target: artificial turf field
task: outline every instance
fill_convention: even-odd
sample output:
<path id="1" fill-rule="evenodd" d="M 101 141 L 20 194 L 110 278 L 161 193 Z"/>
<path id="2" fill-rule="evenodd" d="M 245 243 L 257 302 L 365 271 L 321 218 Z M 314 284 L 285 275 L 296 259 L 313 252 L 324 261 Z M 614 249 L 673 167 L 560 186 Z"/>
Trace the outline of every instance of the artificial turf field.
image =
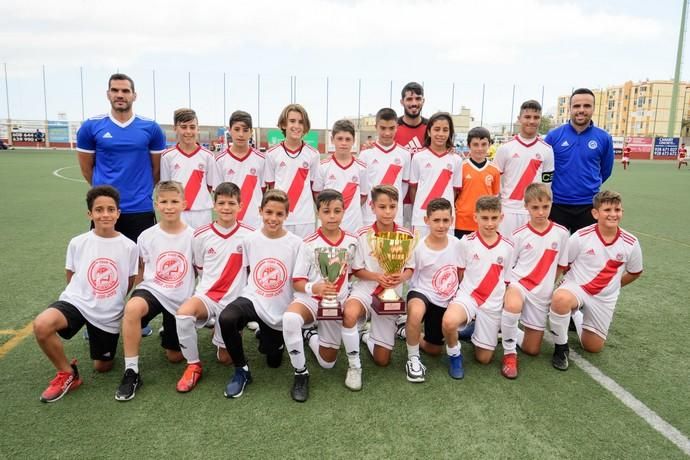
<path id="1" fill-rule="evenodd" d="M 69 238 L 88 229 L 84 197 L 87 187 L 81 179 L 73 151 L 0 151 L 0 367 L 0 458 L 422 458 L 682 458 L 686 454 L 573 363 L 567 372 L 558 372 L 550 366 L 551 347 L 547 344 L 538 358 L 520 355 L 520 377 L 513 382 L 499 376 L 500 358 L 485 367 L 471 360 L 472 346 L 464 343 L 466 378 L 458 382 L 448 378 L 444 358 L 421 357 L 428 368 L 425 384 L 409 384 L 404 377 L 405 345 L 398 341 L 390 368 L 376 368 L 363 347 L 364 387 L 360 393 L 349 392 L 343 385 L 347 361 L 342 351 L 335 369 L 322 371 L 307 350 L 311 377 L 310 400 L 304 404 L 293 403 L 288 394 L 293 375 L 287 357 L 280 369 L 268 369 L 250 333 L 244 335 L 254 380 L 239 400 L 225 400 L 222 391 L 233 370 L 215 363 L 209 330 L 200 331 L 200 345 L 205 374 L 197 389 L 188 394 L 176 394 L 175 385 L 185 366 L 166 363 L 156 336 L 143 339 L 139 362 L 144 383 L 134 400 L 124 403 L 113 400 L 124 367 L 120 347 L 113 372 L 98 375 L 90 369 L 87 343 L 78 335 L 66 344 L 67 356 L 79 358 L 84 385 L 54 404 L 40 404 L 38 397 L 55 373 L 37 346 L 27 326 L 64 288 L 64 256 Z M 622 291 L 605 350 L 597 356 L 583 352 L 573 334 L 571 348 L 679 431 L 681 444 L 690 445 L 690 369 L 687 349 L 690 242 L 690 170 L 676 170 L 676 163 L 635 161 L 627 172 L 618 164 L 605 186 L 623 193 L 625 212 L 622 226 L 640 238 L 646 271 L 640 279 Z"/>

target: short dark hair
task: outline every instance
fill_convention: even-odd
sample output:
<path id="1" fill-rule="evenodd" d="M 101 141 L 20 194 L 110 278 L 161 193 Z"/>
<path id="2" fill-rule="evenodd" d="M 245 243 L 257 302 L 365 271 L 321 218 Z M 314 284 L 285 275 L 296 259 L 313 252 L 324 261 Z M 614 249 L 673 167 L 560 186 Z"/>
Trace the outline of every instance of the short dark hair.
<path id="1" fill-rule="evenodd" d="M 502 208 L 501 207 L 501 202 L 499 196 L 486 195 L 478 198 L 475 205 L 475 212 L 488 211 L 496 211 L 500 212 Z"/>
<path id="2" fill-rule="evenodd" d="M 387 121 L 393 121 L 397 120 L 397 115 L 395 111 L 391 108 L 382 108 L 376 113 L 376 117 L 375 122 L 377 123 L 382 120 Z"/>
<path id="3" fill-rule="evenodd" d="M 355 128 L 353 123 L 349 120 L 345 119 L 342 119 L 335 122 L 332 128 L 331 132 L 331 136 L 335 136 L 339 132 L 346 132 L 351 134 L 354 139 L 355 135 Z"/>
<path id="4" fill-rule="evenodd" d="M 219 196 L 226 196 L 237 199 L 238 203 L 241 203 L 241 195 L 239 187 L 235 184 L 231 182 L 223 182 L 216 187 L 214 193 L 214 203 L 216 202 Z"/>
<path id="5" fill-rule="evenodd" d="M 341 192 L 333 189 L 324 189 L 317 195 L 316 200 L 316 207 L 318 212 L 322 205 L 327 204 L 333 201 L 340 201 L 344 206 L 344 198 Z"/>
<path id="6" fill-rule="evenodd" d="M 602 190 L 596 194 L 593 198 L 593 209 L 599 209 L 604 203 L 617 204 L 622 204 L 622 197 L 620 193 L 614 191 L 606 190 Z"/>
<path id="7" fill-rule="evenodd" d="M 247 111 L 237 110 L 232 113 L 229 119 L 228 128 L 232 128 L 233 124 L 240 122 L 246 124 L 247 128 L 252 129 L 253 125 L 252 124 L 252 117 Z"/>
<path id="8" fill-rule="evenodd" d="M 534 100 L 527 100 L 521 104 L 519 113 L 521 114 L 524 110 L 533 110 L 538 112 L 542 112 L 542 107 L 540 103 L 538 101 Z"/>
<path id="9" fill-rule="evenodd" d="M 452 206 L 449 200 L 445 198 L 435 198 L 429 202 L 427 206 L 426 213 L 427 217 L 431 217 L 432 213 L 436 211 L 444 211 L 446 210 L 452 212 Z"/>
<path id="10" fill-rule="evenodd" d="M 92 212 L 94 202 L 96 198 L 103 196 L 112 198 L 115 202 L 117 209 L 120 209 L 120 195 L 118 191 L 115 187 L 108 185 L 102 185 L 93 187 L 88 191 L 86 195 L 86 199 L 87 209 Z"/>
<path id="11" fill-rule="evenodd" d="M 282 203 L 285 207 L 286 212 L 289 212 L 290 205 L 288 196 L 285 192 L 279 189 L 268 189 L 264 194 L 261 201 L 260 207 L 264 208 L 268 202 L 273 201 L 277 202 Z"/>
<path id="12" fill-rule="evenodd" d="M 454 146 L 454 127 L 452 117 L 449 113 L 445 112 L 437 112 L 430 117 L 425 130 L 424 139 L 425 146 L 429 147 L 431 143 L 430 132 L 435 122 L 442 120 L 446 120 L 449 125 L 449 136 L 446 142 L 446 148 L 449 149 Z"/>
<path id="13" fill-rule="evenodd" d="M 401 98 L 404 99 L 407 92 L 411 92 L 416 95 L 424 96 L 424 90 L 423 86 L 416 82 L 408 82 L 402 89 L 401 94 Z"/>
<path id="14" fill-rule="evenodd" d="M 591 95 L 595 100 L 595 96 L 594 94 L 590 89 L 586 88 L 578 88 L 573 91 L 570 97 L 569 104 L 572 99 L 573 96 L 581 94 L 586 94 Z"/>
<path id="15" fill-rule="evenodd" d="M 372 188 L 371 192 L 372 202 L 375 202 L 380 195 L 385 195 L 389 197 L 392 201 L 399 202 L 399 193 L 396 187 L 389 185 L 377 185 Z"/>
<path id="16" fill-rule="evenodd" d="M 191 109 L 187 108 L 181 108 L 174 111 L 174 125 L 176 126 L 181 123 L 184 123 L 196 120 L 197 122 L 198 119 L 195 111 Z"/>
<path id="17" fill-rule="evenodd" d="M 483 127 L 478 126 L 470 129 L 467 135 L 467 144 L 469 145 L 473 139 L 487 139 L 490 145 L 492 141 L 491 139 L 491 135 L 488 129 Z"/>
<path id="18" fill-rule="evenodd" d="M 130 82 L 132 92 L 135 92 L 135 85 L 133 79 L 127 75 L 123 73 L 116 73 L 111 75 L 108 81 L 108 88 L 109 90 L 111 86 L 111 82 L 114 80 L 126 80 Z"/>

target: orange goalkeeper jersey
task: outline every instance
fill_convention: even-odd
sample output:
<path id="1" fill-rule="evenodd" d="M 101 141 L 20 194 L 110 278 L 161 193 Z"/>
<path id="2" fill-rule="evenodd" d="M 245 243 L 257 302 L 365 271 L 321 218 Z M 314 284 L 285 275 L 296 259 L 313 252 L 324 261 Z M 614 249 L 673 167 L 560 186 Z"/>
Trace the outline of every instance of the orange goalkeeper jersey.
<path id="1" fill-rule="evenodd" d="M 468 158 L 462 162 L 462 187 L 459 195 L 455 203 L 455 212 L 456 216 L 455 229 L 464 230 L 477 231 L 477 225 L 473 218 L 476 202 L 479 197 L 486 195 L 491 195 L 498 196 L 500 188 L 500 171 L 488 160 L 482 168 L 477 168 Z"/>

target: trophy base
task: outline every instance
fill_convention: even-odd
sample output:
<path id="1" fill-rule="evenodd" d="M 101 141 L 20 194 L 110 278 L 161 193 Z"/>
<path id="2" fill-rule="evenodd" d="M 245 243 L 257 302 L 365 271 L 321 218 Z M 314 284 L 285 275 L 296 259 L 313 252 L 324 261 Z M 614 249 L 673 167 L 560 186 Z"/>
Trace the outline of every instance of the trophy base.
<path id="1" fill-rule="evenodd" d="M 320 302 L 317 311 L 316 320 L 342 320 L 342 308 L 338 302 L 334 305 L 326 304 L 328 305 L 324 305 Z"/>
<path id="2" fill-rule="evenodd" d="M 372 298 L 372 307 L 375 312 L 379 315 L 401 315 L 406 314 L 406 303 L 403 299 L 393 300 L 381 300 L 378 296 L 374 295 Z"/>

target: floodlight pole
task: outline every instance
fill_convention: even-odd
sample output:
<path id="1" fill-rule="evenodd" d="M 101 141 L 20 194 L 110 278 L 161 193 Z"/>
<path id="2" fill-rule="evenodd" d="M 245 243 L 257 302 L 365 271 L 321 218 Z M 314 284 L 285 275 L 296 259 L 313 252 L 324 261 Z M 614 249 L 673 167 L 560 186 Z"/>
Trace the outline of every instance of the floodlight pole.
<path id="1" fill-rule="evenodd" d="M 679 87 L 683 50 L 688 0 L 682 0 L 682 11 L 678 42 L 673 85 L 671 99 L 670 114 L 667 132 L 667 137 L 672 137 L 675 131 L 677 104 L 677 99 L 679 95 Z M 682 126 L 682 119 L 681 121 L 681 128 Z"/>
<path id="2" fill-rule="evenodd" d="M 451 98 L 451 112 L 449 113 L 453 114 L 454 112 L 454 107 L 455 89 L 455 84 L 453 81 L 452 85 Z"/>
<path id="3" fill-rule="evenodd" d="M 511 106 L 510 127 L 510 134 L 512 137 L 513 133 L 513 123 L 514 111 L 515 91 L 516 87 L 513 83 L 512 94 Z"/>
<path id="4" fill-rule="evenodd" d="M 480 121 L 480 126 L 483 126 L 484 109 L 485 95 L 485 83 L 483 83 L 482 86 L 482 97 L 481 102 Z"/>
<path id="5" fill-rule="evenodd" d="M 5 89 L 6 95 L 6 103 L 7 115 L 8 123 L 11 119 L 10 111 L 9 94 L 8 85 L 7 64 L 5 63 L 3 64 L 4 68 Z"/>
<path id="6" fill-rule="evenodd" d="M 81 104 L 82 122 L 85 118 L 85 113 L 84 94 L 84 88 L 83 71 L 83 67 L 80 67 L 80 86 Z"/>

